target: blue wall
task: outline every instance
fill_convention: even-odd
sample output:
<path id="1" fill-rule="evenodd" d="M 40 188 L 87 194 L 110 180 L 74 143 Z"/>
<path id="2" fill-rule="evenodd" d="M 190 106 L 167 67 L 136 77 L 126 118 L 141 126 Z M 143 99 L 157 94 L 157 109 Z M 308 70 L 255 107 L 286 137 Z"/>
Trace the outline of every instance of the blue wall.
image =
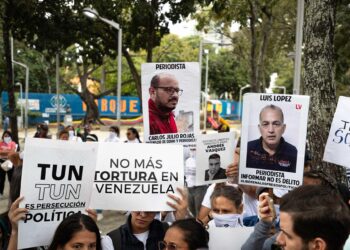
<path id="1" fill-rule="evenodd" d="M 56 121 L 56 94 L 34 93 L 29 93 L 29 123 L 33 124 L 47 120 L 51 122 Z M 86 108 L 79 96 L 72 94 L 62 94 L 60 97 L 60 104 L 61 122 L 65 114 L 67 105 L 70 106 L 74 121 L 84 118 Z M 139 97 L 123 96 L 121 99 L 121 114 L 122 118 L 130 118 L 137 117 L 142 115 Z M 224 119 L 238 119 L 239 113 L 239 103 L 235 101 L 219 100 L 219 104 L 214 104 L 214 109 L 217 110 Z M 116 118 L 116 96 L 106 96 L 97 100 L 96 100 L 101 117 L 105 117 Z M 8 112 L 8 94 L 4 91 L 2 94 L 2 105 L 4 113 Z M 26 102 L 23 98 L 22 103 Z M 16 95 L 18 103 L 18 95 Z M 17 107 L 21 107 L 18 104 Z"/>

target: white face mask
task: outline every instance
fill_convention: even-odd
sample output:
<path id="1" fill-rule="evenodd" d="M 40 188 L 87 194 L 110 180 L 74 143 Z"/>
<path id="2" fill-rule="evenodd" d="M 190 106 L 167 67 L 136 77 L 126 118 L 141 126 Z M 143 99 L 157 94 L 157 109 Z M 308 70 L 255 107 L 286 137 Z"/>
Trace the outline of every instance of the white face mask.
<path id="1" fill-rule="evenodd" d="M 4 137 L 4 142 L 8 144 L 8 143 L 12 141 L 10 137 Z"/>
<path id="2" fill-rule="evenodd" d="M 110 132 L 109 135 L 110 139 L 111 138 L 117 137 L 117 134 L 114 132 Z"/>
<path id="3" fill-rule="evenodd" d="M 241 214 L 222 214 L 212 213 L 213 217 L 216 227 L 242 227 L 243 225 L 243 219 Z"/>
<path id="4" fill-rule="evenodd" d="M 71 130 L 67 132 L 69 132 L 69 137 L 74 137 L 74 131 Z"/>

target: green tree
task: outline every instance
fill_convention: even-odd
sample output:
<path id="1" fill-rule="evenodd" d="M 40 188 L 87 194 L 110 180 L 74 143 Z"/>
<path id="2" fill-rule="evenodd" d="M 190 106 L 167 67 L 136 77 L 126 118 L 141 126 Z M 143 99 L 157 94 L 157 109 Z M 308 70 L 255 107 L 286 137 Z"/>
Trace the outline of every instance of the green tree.
<path id="1" fill-rule="evenodd" d="M 294 1 L 270 0 L 263 1 L 251 0 L 247 1 L 229 0 L 219 1 L 214 1 L 210 6 L 205 8 L 194 16 L 199 22 L 198 28 L 207 31 L 212 30 L 231 39 L 233 47 L 237 47 L 236 41 L 246 40 L 245 44 L 239 43 L 239 53 L 243 56 L 240 62 L 244 62 L 249 66 L 250 82 L 253 92 L 261 92 L 267 87 L 269 79 L 267 76 L 271 73 L 270 64 L 275 60 L 275 56 L 279 54 L 280 51 L 284 51 L 286 55 L 292 50 L 293 38 L 294 35 L 296 6 Z M 229 28 L 233 21 L 240 24 L 240 35 L 230 32 Z"/>

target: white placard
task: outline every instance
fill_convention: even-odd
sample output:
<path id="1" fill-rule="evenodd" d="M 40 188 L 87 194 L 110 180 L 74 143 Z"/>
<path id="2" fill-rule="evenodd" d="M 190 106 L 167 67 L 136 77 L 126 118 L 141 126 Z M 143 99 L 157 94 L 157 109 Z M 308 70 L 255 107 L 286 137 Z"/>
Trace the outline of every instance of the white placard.
<path id="1" fill-rule="evenodd" d="M 25 220 L 19 222 L 19 236 L 18 249 L 47 245 L 49 244 L 59 223 L 66 217 L 71 214 L 81 211 L 83 212 L 88 206 L 91 194 L 96 160 L 97 144 L 91 143 L 78 143 L 74 142 L 31 138 L 26 138 L 21 186 L 21 195 L 25 199 L 20 203 L 20 207 L 25 207 L 29 209 L 28 213 Z"/>
<path id="2" fill-rule="evenodd" d="M 196 184 L 200 185 L 212 183 L 222 182 L 226 181 L 227 178 L 225 173 L 227 166 L 233 162 L 234 150 L 237 143 L 235 139 L 235 132 L 228 132 L 226 133 L 202 134 L 197 135 L 196 160 L 197 167 L 196 170 Z"/>
<path id="3" fill-rule="evenodd" d="M 250 93 L 243 96 L 243 114 L 240 157 L 239 178 L 239 183 L 244 184 L 286 189 L 292 189 L 302 184 L 307 126 L 307 121 L 309 102 L 309 96 L 267 94 L 254 94 Z"/>
<path id="4" fill-rule="evenodd" d="M 323 160 L 329 162 L 350 168 L 350 120 L 349 116 L 350 112 L 350 98 L 348 97 L 340 96 L 339 98 L 337 107 L 334 116 L 328 138 L 327 143 L 325 148 Z"/>
<path id="5" fill-rule="evenodd" d="M 144 132 L 144 141 L 158 144 L 163 143 L 171 143 L 187 145 L 196 143 L 194 135 L 199 132 L 200 89 L 199 64 L 196 62 L 180 62 L 176 63 L 150 63 L 142 64 L 142 98 Z M 155 76 L 167 77 L 167 80 L 162 80 L 158 87 L 151 87 L 151 83 Z M 180 88 L 181 95 L 174 93 L 168 93 L 164 87 Z M 176 129 L 177 133 L 173 133 Z"/>
<path id="6" fill-rule="evenodd" d="M 183 160 L 183 147 L 179 145 L 134 144 L 106 143 L 101 143 L 100 147 L 91 203 L 91 208 L 115 210 L 142 211 L 168 211 L 173 210 L 166 203 L 166 201 L 172 201 L 167 197 L 167 193 L 174 194 L 177 187 L 183 187 L 184 183 Z"/>
<path id="7" fill-rule="evenodd" d="M 239 227 L 233 228 L 217 227 L 213 226 L 208 228 L 209 236 L 209 249 L 218 250 L 240 250 L 242 246 L 246 241 L 247 240 L 254 229 L 254 227 Z"/>

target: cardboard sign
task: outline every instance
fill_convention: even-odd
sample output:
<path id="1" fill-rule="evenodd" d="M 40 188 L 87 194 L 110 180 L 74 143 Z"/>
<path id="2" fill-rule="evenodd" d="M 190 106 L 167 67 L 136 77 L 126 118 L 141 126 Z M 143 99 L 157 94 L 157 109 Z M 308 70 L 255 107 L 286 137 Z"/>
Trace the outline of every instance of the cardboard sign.
<path id="1" fill-rule="evenodd" d="M 199 132 L 200 89 L 199 74 L 199 64 L 196 62 L 180 62 L 178 63 L 150 63 L 142 64 L 142 88 L 144 135 L 144 141 L 158 144 L 163 143 L 171 143 L 187 145 L 196 143 L 194 135 Z"/>
<path id="2" fill-rule="evenodd" d="M 99 153 L 91 203 L 91 208 L 114 210 L 145 211 L 173 211 L 165 202 L 169 200 L 167 193 L 175 194 L 177 187 L 183 187 L 184 183 L 183 162 L 183 148 L 179 145 L 132 144 L 100 143 Z"/>
<path id="3" fill-rule="evenodd" d="M 309 105 L 309 96 L 286 95 L 266 94 L 254 94 L 250 93 L 243 96 L 243 114 L 240 155 L 239 180 L 239 184 L 244 184 L 284 189 L 292 189 L 302 184 L 306 138 L 308 109 Z"/>
<path id="4" fill-rule="evenodd" d="M 350 121 L 349 117 L 350 111 L 350 98 L 348 97 L 340 96 L 339 98 L 337 107 L 334 116 L 328 138 L 327 143 L 325 148 L 323 160 L 329 162 L 350 168 Z"/>
<path id="5" fill-rule="evenodd" d="M 66 217 L 79 211 L 83 212 L 88 207 L 91 194 L 97 154 L 97 145 L 93 143 L 80 143 L 65 141 L 59 141 L 43 139 L 27 138 L 25 143 L 24 160 L 21 185 L 21 195 L 25 199 L 20 203 L 20 207 L 25 207 L 30 209 L 24 221 L 19 221 L 19 234 L 18 249 L 26 248 L 45 245 L 49 244 L 59 223 Z"/>
<path id="6" fill-rule="evenodd" d="M 197 166 L 196 171 L 196 184 L 200 185 L 212 183 L 222 182 L 226 181 L 227 178 L 225 173 L 227 166 L 233 162 L 234 150 L 237 143 L 235 139 L 235 132 L 228 132 L 226 133 L 202 134 L 198 135 L 197 141 L 196 154 L 196 162 Z"/>
<path id="7" fill-rule="evenodd" d="M 254 227 L 217 227 L 213 226 L 208 228 L 209 236 L 209 249 L 232 250 L 240 250 L 242 246 L 246 241 L 247 240 L 254 229 Z"/>

